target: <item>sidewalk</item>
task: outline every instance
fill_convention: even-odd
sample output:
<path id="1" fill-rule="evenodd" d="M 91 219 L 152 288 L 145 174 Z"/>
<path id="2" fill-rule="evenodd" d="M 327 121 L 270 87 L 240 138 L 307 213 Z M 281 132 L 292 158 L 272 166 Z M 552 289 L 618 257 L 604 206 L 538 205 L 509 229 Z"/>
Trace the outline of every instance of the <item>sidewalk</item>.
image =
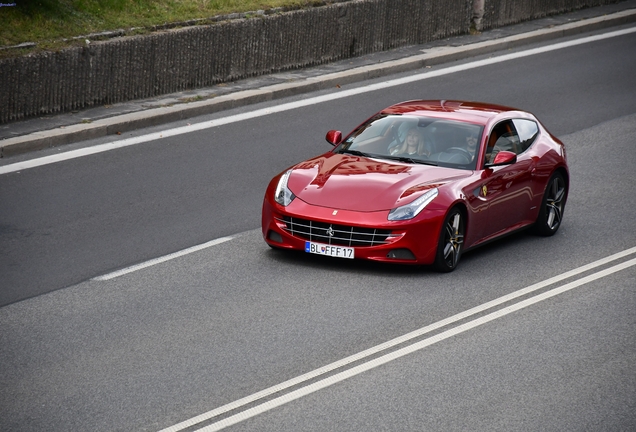
<path id="1" fill-rule="evenodd" d="M 636 0 L 628 0 L 615 4 L 592 8 L 491 30 L 475 35 L 465 35 L 433 42 L 424 45 L 412 46 L 350 59 L 313 68 L 276 74 L 153 98 L 52 116 L 48 116 L 0 125 L 0 158 L 124 132 L 262 102 L 371 79 L 530 44 L 636 22 Z"/>

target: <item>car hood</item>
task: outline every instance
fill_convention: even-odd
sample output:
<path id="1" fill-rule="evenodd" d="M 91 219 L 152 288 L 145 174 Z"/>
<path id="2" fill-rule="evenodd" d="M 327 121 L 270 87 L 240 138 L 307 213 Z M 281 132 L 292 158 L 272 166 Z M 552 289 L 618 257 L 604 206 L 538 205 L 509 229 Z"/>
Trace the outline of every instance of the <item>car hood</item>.
<path id="1" fill-rule="evenodd" d="M 391 209 L 409 202 L 430 188 L 440 186 L 450 181 L 470 176 L 473 171 L 469 171 L 416 164 L 410 164 L 342 154 L 329 153 L 296 165 L 288 181 L 288 187 L 298 198 L 313 205 L 337 209 L 368 212 Z"/>

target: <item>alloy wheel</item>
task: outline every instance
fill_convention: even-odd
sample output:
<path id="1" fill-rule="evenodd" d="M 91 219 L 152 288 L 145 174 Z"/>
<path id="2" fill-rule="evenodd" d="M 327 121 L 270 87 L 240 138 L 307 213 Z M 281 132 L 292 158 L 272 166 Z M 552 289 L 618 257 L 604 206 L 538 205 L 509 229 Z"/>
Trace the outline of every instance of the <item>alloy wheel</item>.
<path id="1" fill-rule="evenodd" d="M 563 211 L 565 192 L 565 181 L 559 176 L 555 176 L 546 192 L 548 194 L 545 203 L 545 213 L 547 218 L 546 222 L 547 226 L 550 230 L 556 230 L 561 223 Z"/>
<path id="2" fill-rule="evenodd" d="M 460 212 L 455 212 L 448 220 L 444 227 L 446 232 L 444 238 L 445 243 L 444 246 L 443 255 L 446 266 L 450 269 L 454 269 L 456 266 L 459 260 L 464 237 L 462 220 Z"/>

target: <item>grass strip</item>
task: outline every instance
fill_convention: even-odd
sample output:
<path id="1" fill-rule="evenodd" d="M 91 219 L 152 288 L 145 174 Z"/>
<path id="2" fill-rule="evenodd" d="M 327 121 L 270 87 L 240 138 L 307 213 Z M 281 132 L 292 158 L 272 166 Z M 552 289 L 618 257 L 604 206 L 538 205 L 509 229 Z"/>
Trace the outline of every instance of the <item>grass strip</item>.
<path id="1" fill-rule="evenodd" d="M 310 0 L 0 0 L 0 47 L 13 47 L 24 44 L 22 49 L 2 49 L 18 55 L 38 49 L 54 50 L 86 41 L 71 39 L 79 36 L 124 30 L 126 34 L 142 34 L 156 30 L 156 25 L 161 28 L 170 27 L 170 23 L 182 23 L 179 25 L 191 25 L 193 20 L 203 20 L 223 15 L 256 11 L 288 10 L 308 7 L 324 4 L 324 1 Z M 99 35 L 93 35 L 92 39 L 99 39 Z"/>

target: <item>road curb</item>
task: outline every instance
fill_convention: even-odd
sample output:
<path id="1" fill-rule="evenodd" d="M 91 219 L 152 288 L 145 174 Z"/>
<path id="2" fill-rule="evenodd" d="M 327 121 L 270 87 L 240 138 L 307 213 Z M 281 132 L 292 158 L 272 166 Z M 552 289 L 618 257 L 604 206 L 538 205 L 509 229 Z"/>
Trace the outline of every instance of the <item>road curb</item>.
<path id="1" fill-rule="evenodd" d="M 636 10 L 632 9 L 611 14 L 501 38 L 455 47 L 443 47 L 430 49 L 422 54 L 405 58 L 304 79 L 297 81 L 266 86 L 259 89 L 245 90 L 205 100 L 145 110 L 111 117 L 94 121 L 90 123 L 81 123 L 33 133 L 0 141 L 0 157 L 7 157 L 29 152 L 122 133 L 142 128 L 154 126 L 198 116 L 329 88 L 423 68 L 439 64 L 517 47 L 533 43 L 537 43 L 636 22 Z"/>

